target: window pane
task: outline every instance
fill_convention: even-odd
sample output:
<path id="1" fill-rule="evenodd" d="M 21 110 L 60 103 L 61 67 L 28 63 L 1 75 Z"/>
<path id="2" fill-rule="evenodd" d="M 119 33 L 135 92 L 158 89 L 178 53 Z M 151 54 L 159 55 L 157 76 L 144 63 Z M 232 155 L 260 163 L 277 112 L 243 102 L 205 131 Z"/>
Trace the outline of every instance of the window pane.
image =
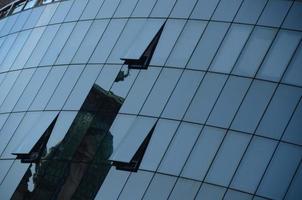
<path id="1" fill-rule="evenodd" d="M 35 27 L 39 19 L 45 8 L 45 6 L 38 6 L 40 7 L 33 8 L 31 13 L 25 24 L 22 28 L 23 30 L 28 29 Z"/>
<path id="2" fill-rule="evenodd" d="M 228 32 L 211 65 L 210 70 L 218 72 L 230 73 L 236 61 L 250 34 L 252 27 L 248 25 L 241 25 L 236 24 L 232 25 Z"/>
<path id="3" fill-rule="evenodd" d="M 302 31 L 302 21 L 300 20 L 298 20 L 302 18 L 302 2 L 296 1 L 295 1 L 293 5 L 290 10 L 290 11 L 287 16 L 282 27 L 284 28 L 293 29 L 299 30 Z"/>
<path id="4" fill-rule="evenodd" d="M 197 0 L 178 0 L 174 6 L 172 11 L 170 17 L 179 18 L 188 18 L 192 11 L 195 5 Z"/>
<path id="5" fill-rule="evenodd" d="M 121 66 L 119 65 L 105 65 L 102 70 L 97 79 L 95 83 L 103 89 L 107 91 L 109 91 L 112 86 L 112 85 L 116 78 L 121 68 Z"/>
<path id="6" fill-rule="evenodd" d="M 177 69 L 168 68 L 164 68 L 161 72 L 157 80 L 148 97 L 141 111 L 141 114 L 145 115 L 154 116 L 159 116 L 161 113 L 165 105 L 175 86 L 180 76 L 182 71 Z"/>
<path id="7" fill-rule="evenodd" d="M 14 42 L 16 39 L 18 34 L 17 33 L 15 34 L 9 35 L 4 38 L 5 40 L 1 46 L 0 51 L 0 72 L 2 72 L 6 70 L 8 68 L 4 68 L 1 64 L 2 62 L 6 57 L 6 56 L 14 43 Z"/>
<path id="8" fill-rule="evenodd" d="M 234 68 L 233 73 L 234 74 L 248 76 L 253 77 L 258 69 L 275 36 L 277 29 L 268 28 L 264 27 L 260 27 L 256 26 L 254 30 L 246 45 L 242 51 L 242 52 Z"/>
<path id="9" fill-rule="evenodd" d="M 203 180 L 212 161 L 219 147 L 224 136 L 226 131 L 222 129 L 214 128 L 205 126 L 203 130 L 195 145 L 193 150 L 192 151 L 182 172 L 182 176 L 190 178 L 197 180 Z"/>
<path id="10" fill-rule="evenodd" d="M 10 33 L 15 33 L 13 32 L 21 31 L 21 30 L 29 17 L 32 11 L 33 10 L 26 10 L 28 11 L 24 11 L 21 13 L 20 14 L 14 25 L 10 31 Z"/>
<path id="11" fill-rule="evenodd" d="M 177 200 L 181 200 L 185 199 L 189 200 L 190 199 L 194 199 L 195 196 L 201 183 L 196 181 L 186 180 L 188 179 L 179 178 L 176 184 L 173 189 L 172 193 L 170 194 L 169 199 Z"/>
<path id="12" fill-rule="evenodd" d="M 255 192 L 261 178 L 264 173 L 267 166 L 275 149 L 277 142 L 275 141 L 259 137 L 254 137 L 249 146 L 233 179 L 231 186 L 233 188 L 239 189 L 239 190 L 251 193 Z"/>
<path id="13" fill-rule="evenodd" d="M 63 21 L 71 7 L 74 1 L 75 0 L 71 0 L 69 1 L 61 1 L 59 4 L 57 9 L 56 10 L 56 11 L 53 16 L 50 22 L 50 24 L 59 23 L 63 22 Z"/>
<path id="14" fill-rule="evenodd" d="M 285 198 L 287 200 L 299 200 L 302 195 L 302 190 L 300 188 L 302 184 L 302 166 L 300 163 L 300 166 L 294 178 L 292 183 L 291 184 L 289 189 Z"/>
<path id="15" fill-rule="evenodd" d="M 182 123 L 178 129 L 175 136 L 172 141 L 161 163 L 158 171 L 161 172 L 168 174 L 179 175 L 183 166 L 184 166 L 186 160 L 189 155 L 192 148 L 201 130 L 202 126 L 188 123 Z"/>
<path id="16" fill-rule="evenodd" d="M 20 73 L 20 71 L 12 71 L 14 72 L 7 73 L 5 78 L 2 82 L 1 86 L 0 87 L 0 105 L 2 104 L 10 90 L 13 86 Z"/>
<path id="17" fill-rule="evenodd" d="M 168 17 L 170 13 L 174 6 L 176 0 L 158 0 L 154 7 L 153 8 L 150 16 L 153 17 Z"/>
<path id="18" fill-rule="evenodd" d="M 301 38 L 301 34 L 297 32 L 289 31 L 280 31 L 276 38 L 261 67 L 257 75 L 257 77 L 268 80 L 276 81 L 280 81 L 279 80 L 286 68 L 295 50 L 296 49 Z"/>
<path id="19" fill-rule="evenodd" d="M 13 15 L 7 18 L 6 21 L 6 22 L 1 30 L 0 34 L 0 38 L 1 37 L 5 35 L 9 34 L 9 33 L 16 21 L 19 15 L 20 14 L 16 14 L 14 15 Z"/>
<path id="20" fill-rule="evenodd" d="M 215 20 L 228 21 L 232 21 L 236 14 L 239 7 L 240 7 L 242 0 L 221 0 L 218 6 L 215 11 L 212 19 Z"/>
<path id="21" fill-rule="evenodd" d="M 88 1 L 89 0 L 74 0 L 74 2 L 67 15 L 64 20 L 64 22 L 73 21 L 77 21 L 80 17 Z"/>
<path id="22" fill-rule="evenodd" d="M 196 200 L 220 200 L 222 199 L 226 189 L 225 188 L 212 185 L 204 183 L 203 184 L 196 198 Z"/>
<path id="23" fill-rule="evenodd" d="M 245 78 L 237 77 L 230 77 L 227 82 L 219 98 L 218 99 L 216 104 L 212 111 L 207 123 L 213 125 L 215 125 L 221 127 L 229 127 L 230 124 L 235 115 L 238 108 L 250 84 L 251 80 Z"/>
<path id="24" fill-rule="evenodd" d="M 139 0 L 120 0 L 119 5 L 114 15 L 114 17 L 129 17 L 133 11 L 134 7 L 135 8 L 138 1 Z"/>
<path id="25" fill-rule="evenodd" d="M 266 4 L 267 0 L 245 0 L 241 6 L 239 11 L 238 12 L 234 21 L 236 22 L 243 23 L 255 24 L 261 13 Z"/>
<path id="26" fill-rule="evenodd" d="M 120 0 L 105 0 L 101 8 L 100 9 L 96 18 L 112 18 L 113 15 L 117 8 L 119 4 Z"/>
<path id="27" fill-rule="evenodd" d="M 228 190 L 224 198 L 226 200 L 252 200 L 253 198 L 253 196 L 252 195 L 240 192 L 229 189 Z"/>
<path id="28" fill-rule="evenodd" d="M 139 0 L 131 16 L 134 17 L 148 17 L 155 4 L 158 1 L 156 0 Z"/>
<path id="29" fill-rule="evenodd" d="M 210 22 L 207 27 L 201 39 L 198 43 L 196 48 L 193 53 L 188 64 L 187 68 L 195 69 L 206 70 L 210 64 L 217 50 L 225 35 L 229 25 L 228 23 L 212 22 Z"/>
<path id="30" fill-rule="evenodd" d="M 43 26 L 48 25 L 48 24 L 55 12 L 59 4 L 60 3 L 55 3 L 47 5 L 44 11 L 41 15 L 38 22 L 37 22 L 36 26 Z"/>
<path id="31" fill-rule="evenodd" d="M 96 16 L 100 8 L 103 4 L 105 0 L 90 0 L 86 6 L 80 18 L 81 20 L 94 19 Z"/>
<path id="32" fill-rule="evenodd" d="M 250 139 L 249 135 L 231 131 L 229 132 L 228 132 L 225 138 L 209 171 L 207 175 L 205 180 L 208 182 L 220 185 L 227 186 L 231 180 L 232 177 L 243 154 L 248 144 Z"/>

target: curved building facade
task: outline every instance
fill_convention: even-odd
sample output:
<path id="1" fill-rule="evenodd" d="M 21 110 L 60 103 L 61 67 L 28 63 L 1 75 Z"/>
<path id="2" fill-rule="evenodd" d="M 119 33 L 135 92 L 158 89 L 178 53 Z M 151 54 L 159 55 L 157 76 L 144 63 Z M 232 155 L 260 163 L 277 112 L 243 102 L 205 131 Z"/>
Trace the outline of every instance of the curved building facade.
<path id="1" fill-rule="evenodd" d="M 53 199 L 147 200 L 175 199 L 218 200 L 222 199 L 231 200 L 302 200 L 302 43 L 302 2 L 298 0 L 64 0 L 18 0 L 0 9 L 0 93 L 0 200 Z"/>

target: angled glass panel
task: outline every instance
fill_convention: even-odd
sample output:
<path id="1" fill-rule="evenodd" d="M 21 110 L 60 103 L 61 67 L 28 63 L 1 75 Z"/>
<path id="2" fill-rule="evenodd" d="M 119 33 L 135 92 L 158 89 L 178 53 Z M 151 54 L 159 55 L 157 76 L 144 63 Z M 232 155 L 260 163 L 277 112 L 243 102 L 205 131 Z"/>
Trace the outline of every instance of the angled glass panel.
<path id="1" fill-rule="evenodd" d="M 1 64 L 4 59 L 5 59 L 10 49 L 14 43 L 14 42 L 16 39 L 18 34 L 16 33 L 17 34 L 12 34 L 5 37 L 5 40 L 1 46 L 0 51 L 0 62 Z M 0 70 L 2 72 L 6 70 L 6 68 L 5 68 L 0 64 Z"/>
<path id="2" fill-rule="evenodd" d="M 139 0 L 120 0 L 119 5 L 117 9 L 114 14 L 114 17 L 129 17 L 133 11 L 134 7 L 135 8 L 138 1 Z"/>
<path id="3" fill-rule="evenodd" d="M 301 39 L 302 34 L 297 32 L 289 31 L 280 31 L 277 36 L 274 42 L 263 63 L 257 75 L 257 77 L 261 78 L 266 80 L 279 81 L 290 61 Z"/>
<path id="4" fill-rule="evenodd" d="M 10 33 L 13 33 L 21 30 L 24 25 L 29 17 L 32 11 L 30 10 L 25 11 L 21 12 L 16 21 L 14 25 L 10 31 Z"/>
<path id="5" fill-rule="evenodd" d="M 10 169 L 14 162 L 14 160 L 12 160 L 0 159 L 0 164 L 1 168 L 0 173 L 0 179 L 1 185 L 2 183 Z"/>
<path id="6" fill-rule="evenodd" d="M 176 0 L 158 0 L 153 8 L 151 13 L 150 16 L 153 17 L 168 17 L 175 4 Z"/>
<path id="7" fill-rule="evenodd" d="M 177 200 L 181 200 L 185 199 L 189 200 L 190 199 L 194 199 L 195 196 L 198 190 L 201 183 L 196 181 L 189 180 L 187 179 L 179 178 L 174 187 L 172 192 L 169 197 L 169 199 Z"/>
<path id="8" fill-rule="evenodd" d="M 251 35 L 240 55 L 232 73 L 238 75 L 253 77 L 256 73 L 266 54 L 277 32 L 277 29 L 256 26 Z"/>
<path id="9" fill-rule="evenodd" d="M 192 148 L 203 126 L 194 124 L 186 123 L 182 123 L 179 127 L 170 145 L 163 158 L 159 167 L 158 171 L 161 172 L 168 174 L 179 175 L 184 165 L 186 160 L 189 155 Z"/>
<path id="10" fill-rule="evenodd" d="M 237 130 L 252 133 L 254 132 L 264 112 L 275 89 L 277 84 L 272 83 L 264 81 L 261 81 L 255 80 L 252 84 L 246 96 L 241 105 L 231 126 L 231 128 Z"/>
<path id="11" fill-rule="evenodd" d="M 246 148 L 248 144 L 250 139 L 249 135 L 231 131 L 227 133 L 227 134 L 217 154 L 207 175 L 205 180 L 210 183 L 218 184 L 219 185 L 228 186 L 229 183 Z"/>
<path id="12" fill-rule="evenodd" d="M 109 20 L 95 20 L 92 24 L 90 28 L 82 42 L 74 57 L 72 61 L 72 63 L 87 63 L 93 52 L 103 34 L 108 24 Z"/>
<path id="13" fill-rule="evenodd" d="M 66 110 L 79 110 L 94 83 L 102 68 L 102 66 L 96 65 L 87 65 L 78 80 L 72 91 L 69 96 L 64 106 L 65 111 Z"/>
<path id="14" fill-rule="evenodd" d="M 12 28 L 16 21 L 19 15 L 17 14 L 15 15 L 13 15 L 7 18 L 6 21 L 6 22 L 1 30 L 0 34 L 0 38 L 1 37 L 8 34 Z"/>
<path id="15" fill-rule="evenodd" d="M 1 114 L 0 117 L 0 130 L 1 130 L 7 119 L 9 115 L 10 114 Z"/>
<path id="16" fill-rule="evenodd" d="M 23 9 L 26 10 L 24 9 L 28 9 L 32 8 L 37 5 L 38 1 L 39 0 L 28 0 L 26 3 L 26 4 Z"/>
<path id="17" fill-rule="evenodd" d="M 245 0 L 242 4 L 234 20 L 236 22 L 242 23 L 255 24 L 266 4 L 267 0 Z"/>
<path id="18" fill-rule="evenodd" d="M 51 26 L 47 26 L 47 27 L 44 32 L 39 41 L 32 52 L 25 65 L 24 68 L 33 67 L 34 67 L 38 66 L 41 60 L 48 49 L 48 48 L 56 34 L 59 29 L 60 25 L 53 25 Z"/>
<path id="19" fill-rule="evenodd" d="M 187 66 L 187 68 L 193 69 L 206 70 L 209 66 L 212 60 L 216 53 L 218 48 L 224 37 L 228 29 L 229 25 L 228 23 L 214 22 L 209 22 L 209 23 L 201 38 L 196 47 L 191 57 Z"/>
<path id="20" fill-rule="evenodd" d="M 78 22 L 75 26 L 66 43 L 58 56 L 57 61 L 56 59 L 56 64 L 66 64 L 70 63 L 80 45 L 88 30 L 91 24 L 91 21 L 81 21 L 83 22 Z"/>
<path id="21" fill-rule="evenodd" d="M 97 194 L 95 198 L 96 199 L 118 199 L 118 197 L 123 188 L 124 184 L 127 182 L 130 172 L 119 170 L 117 170 L 113 167 L 112 166 L 107 176 Z"/>
<path id="22" fill-rule="evenodd" d="M 145 200 L 153 200 L 155 199 L 160 200 L 164 200 L 168 199 L 168 197 L 176 181 L 176 177 L 160 174 L 156 173 L 149 186 L 143 198 Z"/>
<path id="23" fill-rule="evenodd" d="M 107 91 L 109 91 L 117 77 L 121 68 L 121 65 L 104 65 L 104 66 L 101 72 L 97 78 L 96 83 L 97 84 L 103 89 Z"/>
<path id="24" fill-rule="evenodd" d="M 287 83 L 299 86 L 302 86 L 302 78 L 301 80 L 302 74 L 302 43 L 300 43 L 300 45 L 295 53 L 294 57 L 292 58 L 291 62 L 288 67 L 282 80 L 283 83 Z"/>
<path id="25" fill-rule="evenodd" d="M 112 18 L 121 0 L 105 0 L 96 17 L 97 19 L 100 18 Z"/>
<path id="26" fill-rule="evenodd" d="M 302 184 L 302 166 L 300 163 L 300 166 L 297 172 L 296 173 L 292 183 L 291 184 L 289 189 L 286 195 L 285 200 L 291 200 L 289 199 L 295 200 L 299 200 L 302 195 L 302 190 L 300 188 Z"/>
<path id="27" fill-rule="evenodd" d="M 232 21 L 236 14 L 241 4 L 242 0 L 221 0 L 217 8 L 216 8 L 212 18 L 213 20 L 228 21 Z"/>
<path id="28" fill-rule="evenodd" d="M 71 92 L 82 72 L 84 68 L 84 66 L 80 65 L 70 65 L 64 74 L 60 82 L 48 103 L 46 109 L 49 110 L 60 110 L 63 106 L 64 104 Z"/>
<path id="29" fill-rule="evenodd" d="M 259 25 L 270 26 L 279 27 L 281 24 L 288 11 L 288 10 L 293 2 L 294 1 L 275 0 L 269 0 L 258 22 Z"/>
<path id="30" fill-rule="evenodd" d="M 89 0 L 80 18 L 81 20 L 94 19 L 96 16 L 100 8 L 104 2 L 106 0 Z"/>
<path id="31" fill-rule="evenodd" d="M 233 190 L 229 189 L 228 190 L 226 193 L 224 198 L 222 199 L 229 200 L 251 200 L 253 199 L 253 195 L 248 194 Z"/>
<path id="32" fill-rule="evenodd" d="M 296 146 L 288 144 L 281 143 L 278 147 L 273 158 L 270 163 L 264 176 L 261 182 L 256 194 L 266 197 L 274 199 L 282 199 L 285 194 L 297 167 L 301 159 L 302 154 L 302 150 L 301 146 Z"/>
<path id="33" fill-rule="evenodd" d="M 126 24 L 126 20 L 124 19 L 118 19 L 110 21 L 110 22 L 104 33 L 99 41 L 97 46 L 95 49 L 93 54 L 89 60 L 89 62 L 94 63 L 104 63 L 112 50 L 125 25 Z"/>
<path id="34" fill-rule="evenodd" d="M 238 189 L 245 192 L 254 193 L 262 176 L 263 175 L 278 142 L 272 140 L 259 137 L 255 136 L 252 140 L 239 166 L 230 187 Z"/>
<path id="35" fill-rule="evenodd" d="M 164 68 L 161 72 L 149 95 L 145 103 L 144 104 L 140 113 L 144 115 L 155 116 L 159 116 L 163 110 L 165 105 L 174 89 L 177 82 L 181 75 L 182 71 L 178 69 L 168 68 Z"/>
<path id="36" fill-rule="evenodd" d="M 256 131 L 256 134 L 272 138 L 279 139 L 281 136 L 295 108 L 298 103 L 301 96 L 301 89 L 289 86 L 280 85 L 277 90 L 273 97 Z"/>
<path id="37" fill-rule="evenodd" d="M 223 197 L 226 190 L 225 188 L 217 186 L 204 183 L 203 182 L 202 186 L 199 191 L 196 197 L 196 200 L 202 200 L 206 199 L 217 200 L 221 200 Z"/>
<path id="38" fill-rule="evenodd" d="M 193 21 L 188 21 L 182 32 L 177 40 L 177 41 L 171 53 L 170 54 L 168 59 L 166 63 L 167 66 L 171 66 L 175 67 L 184 68 L 186 65 L 191 55 L 194 50 L 196 45 L 206 26 L 206 22 L 202 21 L 197 21 L 191 20 Z"/>
<path id="39" fill-rule="evenodd" d="M 182 30 L 185 23 L 185 21 L 183 20 L 168 20 L 165 25 L 162 33 L 157 46 L 154 53 L 150 63 L 150 65 L 154 65 L 163 66 L 170 53 Z M 163 2 L 166 0 L 162 1 Z"/>
<path id="40" fill-rule="evenodd" d="M 120 145 L 112 155 L 109 160 L 117 161 L 118 162 L 129 163 L 140 146 L 143 142 L 143 141 L 150 132 L 152 128 L 153 128 L 156 121 L 156 119 L 155 118 L 151 118 L 138 116 L 136 120 L 133 123 L 122 141 L 121 141 Z"/>
<path id="41" fill-rule="evenodd" d="M 152 9 L 157 1 L 158 0 L 139 0 L 131 16 L 134 17 L 148 17 L 150 13 L 152 10 Z"/>
<path id="42" fill-rule="evenodd" d="M 40 17 L 38 22 L 37 22 L 36 26 L 43 26 L 48 25 L 48 24 L 55 12 L 59 4 L 60 3 L 55 3 L 47 5 L 44 11 Z"/>
<path id="43" fill-rule="evenodd" d="M 2 83 L 0 87 L 0 105 L 2 104 L 8 94 L 10 90 L 13 86 L 20 73 L 20 71 L 12 71 L 14 72 L 7 73 L 5 78 L 2 82 Z"/>
<path id="44" fill-rule="evenodd" d="M 32 103 L 31 102 L 30 110 L 43 110 L 47 104 L 52 95 L 60 81 L 64 74 L 67 68 L 67 66 L 58 66 L 60 67 L 56 67 L 52 68 L 52 69 L 47 76 L 46 80 L 44 81 L 42 86 L 39 89 L 39 90 Z"/>
<path id="45" fill-rule="evenodd" d="M 177 18 L 188 18 L 190 15 L 197 1 L 198 0 L 178 0 L 174 6 L 172 11 L 170 17 Z"/>
<path id="46" fill-rule="evenodd" d="M 157 67 L 149 67 L 148 70 L 144 70 L 140 72 L 130 91 L 121 108 L 120 113 L 131 113 L 138 114 L 145 101 L 145 100 L 149 93 L 157 78 L 159 74 L 161 69 Z"/>
<path id="47" fill-rule="evenodd" d="M 64 22 L 72 21 L 76 21 L 79 20 L 80 17 L 82 13 L 85 8 L 85 7 L 88 2 L 88 0 L 74 0 L 74 2 L 72 6 L 68 12 L 67 16 L 65 17 Z"/>
<path id="48" fill-rule="evenodd" d="M 177 84 L 177 85 L 172 94 L 163 112 L 162 116 L 166 118 L 177 119 L 181 120 L 186 111 L 202 79 L 205 73 L 201 72 L 188 70 L 185 70 Z"/>
<path id="49" fill-rule="evenodd" d="M 178 121 L 167 120 L 165 119 L 160 119 L 157 123 L 154 130 L 150 141 L 147 148 L 140 166 L 140 169 L 144 169 L 154 171 L 156 170 L 171 140 L 174 135 L 179 123 Z"/>
<path id="50" fill-rule="evenodd" d="M 201 19 L 208 20 L 212 15 L 216 7 L 219 2 L 219 0 L 214 0 L 210 1 L 204 0 L 199 0 L 195 6 L 195 7 L 191 15 L 191 18 L 197 19 Z"/>
<path id="51" fill-rule="evenodd" d="M 132 173 L 128 179 L 120 195 L 119 194 L 119 199 L 125 199 L 137 200 L 141 199 L 153 176 L 153 172 L 139 171 L 136 173 Z"/>
<path id="52" fill-rule="evenodd" d="M 29 17 L 26 22 L 22 28 L 23 30 L 28 29 L 35 27 L 39 19 L 45 8 L 45 6 L 40 6 L 33 8 L 31 13 Z"/>
<path id="53" fill-rule="evenodd" d="M 50 24 L 60 23 L 63 22 L 64 19 L 68 13 L 72 6 L 74 2 L 74 0 L 69 0 L 71 1 L 61 1 L 58 6 L 55 12 L 52 17 L 52 20 L 51 18 Z"/>
<path id="54" fill-rule="evenodd" d="M 295 1 L 288 14 L 285 20 L 283 26 L 282 24 L 282 28 L 294 29 L 302 31 L 302 23 L 300 19 L 302 18 L 302 2 L 298 1 Z"/>
<path id="55" fill-rule="evenodd" d="M 286 141 L 300 145 L 302 145 L 302 133 L 301 135 L 302 125 L 301 121 L 302 117 L 302 103 L 301 98 L 299 104 L 297 107 L 294 113 L 288 126 L 287 127 L 283 137 L 282 140 Z"/>
<path id="56" fill-rule="evenodd" d="M 204 123 L 208 117 L 209 114 L 216 101 L 216 100 L 222 89 L 227 79 L 226 75 L 219 74 L 207 73 L 201 83 L 186 113 L 184 118 L 186 121 L 190 121 L 198 123 Z"/>
<path id="57" fill-rule="evenodd" d="M 205 126 L 203 130 L 194 147 L 190 155 L 182 172 L 181 176 L 197 180 L 203 180 L 214 157 L 219 148 L 226 131 L 222 129 L 214 128 Z"/>
<path id="58" fill-rule="evenodd" d="M 229 127 L 231 122 L 235 115 L 237 110 L 239 107 L 250 84 L 251 80 L 246 78 L 237 77 L 233 77 L 231 76 L 226 83 L 224 88 L 221 93 L 219 98 L 218 98 L 217 102 L 212 111 L 207 122 L 208 124 L 215 125 L 221 127 Z"/>
<path id="59" fill-rule="evenodd" d="M 16 105 L 15 105 L 13 110 L 16 111 L 26 111 L 29 107 L 31 103 L 35 97 L 38 92 L 39 89 L 42 85 L 47 76 L 48 72 L 50 71 L 50 67 L 46 67 L 44 68 L 38 68 L 34 73 L 30 80 L 19 99 L 17 99 Z"/>
<path id="60" fill-rule="evenodd" d="M 252 26 L 247 25 L 243 25 L 233 24 L 230 28 L 217 53 L 211 65 L 210 70 L 213 71 L 219 72 L 230 73 L 237 59 L 249 36 L 252 29 Z"/>
<path id="61" fill-rule="evenodd" d="M 56 34 L 56 35 L 45 53 L 43 57 L 43 58 L 39 64 L 40 65 L 50 65 L 54 64 L 64 46 L 70 35 L 73 30 L 76 23 L 74 22 L 72 23 L 66 23 L 62 24 Z"/>
<path id="62" fill-rule="evenodd" d="M 46 27 L 39 27 L 41 28 L 37 28 L 32 31 L 23 47 L 16 58 L 11 68 L 11 70 L 20 69 L 22 69 L 27 61 L 31 55 L 32 52 L 36 46 L 38 42 Z"/>
<path id="63" fill-rule="evenodd" d="M 35 70 L 34 69 L 30 69 L 28 70 L 23 70 L 20 74 L 14 85 L 11 89 L 7 96 L 3 102 L 0 108 L 0 112 L 11 112 L 13 108 L 17 102 L 23 91 L 27 85 L 31 78 Z"/>

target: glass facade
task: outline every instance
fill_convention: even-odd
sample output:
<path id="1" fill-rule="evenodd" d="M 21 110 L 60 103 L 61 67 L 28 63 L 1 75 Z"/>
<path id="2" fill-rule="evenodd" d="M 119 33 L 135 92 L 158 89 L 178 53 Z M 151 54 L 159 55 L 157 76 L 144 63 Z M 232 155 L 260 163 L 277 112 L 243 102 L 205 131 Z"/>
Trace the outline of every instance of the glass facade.
<path id="1" fill-rule="evenodd" d="M 302 179 L 302 2 L 297 0 L 74 0 L 21 0 L 0 9 L 0 200 L 56 199 L 101 200 L 164 200 L 169 199 L 226 200 L 298 200 L 302 199 L 301 187 Z"/>

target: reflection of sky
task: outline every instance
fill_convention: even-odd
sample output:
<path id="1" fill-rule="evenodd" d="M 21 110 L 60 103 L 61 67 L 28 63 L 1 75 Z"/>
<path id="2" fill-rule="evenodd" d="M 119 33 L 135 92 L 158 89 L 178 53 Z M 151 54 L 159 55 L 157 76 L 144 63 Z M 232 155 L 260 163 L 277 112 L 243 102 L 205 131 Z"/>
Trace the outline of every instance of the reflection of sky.
<path id="1" fill-rule="evenodd" d="M 28 185 L 28 189 L 31 193 L 34 189 L 34 180 L 33 182 L 34 175 L 36 172 L 35 173 L 36 166 L 37 165 L 33 163 L 30 167 L 31 173 L 32 174 L 30 178 L 29 177 Z"/>

